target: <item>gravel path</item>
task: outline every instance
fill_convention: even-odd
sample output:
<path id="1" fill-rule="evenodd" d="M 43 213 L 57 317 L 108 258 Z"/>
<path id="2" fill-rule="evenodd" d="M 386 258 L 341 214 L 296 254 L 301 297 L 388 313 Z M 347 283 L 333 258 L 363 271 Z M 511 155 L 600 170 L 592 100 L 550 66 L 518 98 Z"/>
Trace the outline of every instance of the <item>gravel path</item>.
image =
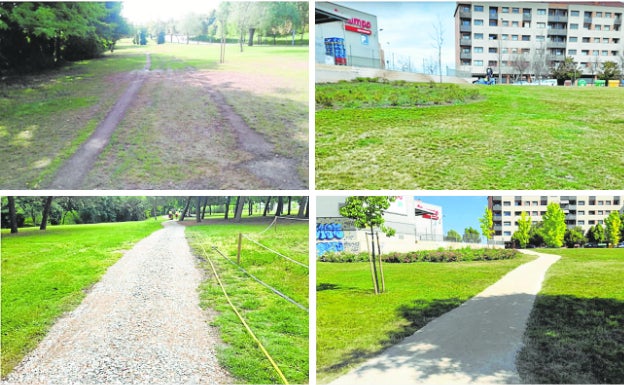
<path id="1" fill-rule="evenodd" d="M 195 260 L 184 237 L 184 227 L 174 222 L 165 222 L 165 228 L 154 233 L 138 243 L 110 268 L 76 309 L 59 320 L 39 346 L 23 360 L 7 378 L 7 383 L 50 384 L 201 384 L 231 383 L 231 377 L 217 364 L 214 347 L 218 344 L 215 332 L 208 324 L 206 315 L 199 306 L 197 288 L 202 279 L 202 274 L 195 266 Z"/>
<path id="2" fill-rule="evenodd" d="M 331 385 L 398 384 L 454 384 L 483 383 L 510 384 L 519 383 L 520 379 L 515 366 L 515 357 L 521 347 L 526 324 L 545 274 L 549 267 L 558 260 L 560 256 L 527 252 L 540 258 L 520 266 L 474 297 L 451 311 L 437 318 L 415 333 L 349 373 L 333 381 Z"/>

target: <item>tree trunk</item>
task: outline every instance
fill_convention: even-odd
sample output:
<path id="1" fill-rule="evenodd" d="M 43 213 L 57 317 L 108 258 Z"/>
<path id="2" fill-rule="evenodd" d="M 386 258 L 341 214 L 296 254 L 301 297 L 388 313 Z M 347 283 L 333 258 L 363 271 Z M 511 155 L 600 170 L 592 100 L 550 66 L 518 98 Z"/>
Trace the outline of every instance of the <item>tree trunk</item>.
<path id="1" fill-rule="evenodd" d="M 43 210 L 42 215 L 42 221 L 40 225 L 40 230 L 46 230 L 49 213 L 51 205 L 53 198 L 52 196 L 48 196 L 46 199 Z"/>
<path id="2" fill-rule="evenodd" d="M 240 222 L 242 218 L 242 214 L 244 206 L 245 201 L 245 197 L 238 196 L 237 199 L 235 211 L 235 221 Z"/>
<path id="3" fill-rule="evenodd" d="M 287 211 L 287 215 L 291 216 L 291 204 L 292 198 L 290 195 L 288 198 Z"/>
<path id="4" fill-rule="evenodd" d="M 302 198 L 299 202 L 299 206 L 298 217 L 303 218 L 305 215 L 305 211 L 308 205 L 308 199 L 310 199 L 306 196 L 307 197 L 302 197 Z"/>
<path id="5" fill-rule="evenodd" d="M 255 32 L 255 28 L 249 28 L 249 33 L 248 46 L 253 46 L 253 39 Z"/>
<path id="6" fill-rule="evenodd" d="M 248 202 L 248 216 L 252 216 L 253 214 L 253 202 L 251 198 L 251 196 Z"/>
<path id="7" fill-rule="evenodd" d="M 263 216 L 267 216 L 267 215 L 270 205 L 271 196 L 267 197 L 267 198 L 263 214 Z"/>
<path id="8" fill-rule="evenodd" d="M 305 217 L 308 218 L 309 218 L 309 197 L 306 197 L 306 202 Z"/>
<path id="9" fill-rule="evenodd" d="M 281 196 L 278 197 L 278 202 L 275 214 L 275 216 L 281 216 L 283 212 L 283 197 Z"/>
<path id="10" fill-rule="evenodd" d="M 201 196 L 197 196 L 196 209 L 196 221 L 197 223 L 201 223 L 202 219 L 201 218 L 201 206 L 202 206 L 201 202 L 202 198 Z"/>
<path id="11" fill-rule="evenodd" d="M 179 222 L 184 220 L 190 205 L 192 197 L 188 197 L 183 210 L 180 216 Z"/>
<path id="12" fill-rule="evenodd" d="M 241 31 L 239 40 L 240 52 L 243 52 L 244 34 L 244 32 L 242 29 Z"/>
<path id="13" fill-rule="evenodd" d="M 11 227 L 10 233 L 14 234 L 19 232 L 18 231 L 17 220 L 15 204 L 15 198 L 12 196 L 8 196 L 8 205 L 9 211 L 10 229 Z"/>
<path id="14" fill-rule="evenodd" d="M 205 218 L 206 209 L 208 201 L 208 197 L 204 197 L 204 201 L 202 213 L 202 219 L 206 219 Z"/>
<path id="15" fill-rule="evenodd" d="M 371 270 L 374 288 L 375 294 L 379 294 L 379 286 L 376 267 L 375 260 L 375 250 L 374 233 L 374 229 L 371 225 L 371 256 L 370 260 L 371 266 Z"/>
<path id="16" fill-rule="evenodd" d="M 383 270 L 382 261 L 382 257 L 380 245 L 379 234 L 378 232 L 376 235 L 376 240 L 378 249 L 379 267 L 381 282 L 381 293 L 385 292 L 385 282 Z"/>
<path id="17" fill-rule="evenodd" d="M 225 208 L 225 210 L 224 219 L 226 219 L 226 221 L 229 217 L 229 209 L 231 197 L 228 196 L 226 199 Z"/>

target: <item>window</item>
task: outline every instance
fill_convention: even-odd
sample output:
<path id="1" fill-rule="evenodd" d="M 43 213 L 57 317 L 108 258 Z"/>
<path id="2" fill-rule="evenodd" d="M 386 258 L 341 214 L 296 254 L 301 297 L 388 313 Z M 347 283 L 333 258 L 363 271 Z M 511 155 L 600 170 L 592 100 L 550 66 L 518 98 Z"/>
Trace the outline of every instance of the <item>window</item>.
<path id="1" fill-rule="evenodd" d="M 599 18 L 603 17 L 603 12 L 599 11 L 597 12 L 596 13 L 596 17 L 601 17 Z"/>
<path id="2" fill-rule="evenodd" d="M 474 53 L 483 53 L 483 47 L 474 47 Z"/>
<path id="3" fill-rule="evenodd" d="M 610 31 L 610 25 L 604 25 L 604 30 L 606 31 Z"/>
<path id="4" fill-rule="evenodd" d="M 546 9 L 537 9 L 537 15 L 545 15 L 547 14 Z"/>
<path id="5" fill-rule="evenodd" d="M 589 50 L 582 50 L 581 53 L 581 55 L 586 56 L 590 55 L 589 54 Z"/>
<path id="6" fill-rule="evenodd" d="M 523 21 L 522 27 L 525 28 L 531 28 L 531 22 L 529 21 Z"/>
<path id="7" fill-rule="evenodd" d="M 495 47 L 489 47 L 488 52 L 489 53 L 497 53 L 498 51 L 499 50 Z"/>
<path id="8" fill-rule="evenodd" d="M 579 25 L 576 23 L 571 23 L 570 25 L 570 29 L 573 30 L 578 30 Z"/>
<path id="9" fill-rule="evenodd" d="M 601 38 L 597 37 L 594 38 L 594 43 L 599 43 L 601 42 Z"/>
<path id="10" fill-rule="evenodd" d="M 518 39 L 518 35 L 512 35 L 512 41 L 517 41 Z"/>
<path id="11" fill-rule="evenodd" d="M 596 211 L 594 210 L 589 210 L 588 213 L 588 215 L 595 215 Z"/>
<path id="12" fill-rule="evenodd" d="M 582 39 L 582 43 L 590 43 L 590 37 L 583 37 Z"/>
<path id="13" fill-rule="evenodd" d="M 588 223 L 590 225 L 594 225 L 595 224 L 595 220 L 589 220 Z"/>
<path id="14" fill-rule="evenodd" d="M 475 19 L 474 21 L 474 25 L 477 26 L 483 26 L 484 24 L 482 19 Z"/>
<path id="15" fill-rule="evenodd" d="M 577 10 L 573 10 L 570 12 L 570 16 L 574 17 L 578 17 L 581 15 L 578 13 L 581 13 Z"/>
<path id="16" fill-rule="evenodd" d="M 508 49 L 507 47 L 503 47 L 502 49 L 501 47 L 501 53 L 506 54 L 508 53 Z"/>
<path id="17" fill-rule="evenodd" d="M 597 24 L 598 25 L 595 25 L 594 29 L 598 31 L 602 30 L 602 26 Z"/>
<path id="18" fill-rule="evenodd" d="M 601 56 L 608 56 L 608 51 L 606 50 L 602 50 L 601 52 Z"/>
<path id="19" fill-rule="evenodd" d="M 604 215 L 604 212 L 602 210 L 598 210 L 597 213 L 597 215 Z"/>
<path id="20" fill-rule="evenodd" d="M 509 221 L 505 221 L 504 223 L 503 221 L 503 226 L 511 226 L 511 222 Z"/>
<path id="21" fill-rule="evenodd" d="M 483 5 L 474 5 L 474 11 L 477 12 L 483 12 L 484 10 L 484 9 Z"/>
<path id="22" fill-rule="evenodd" d="M 610 12 L 606 12 L 605 14 L 605 18 L 610 18 L 612 17 L 612 13 Z"/>
<path id="23" fill-rule="evenodd" d="M 509 40 L 509 35 L 507 34 L 503 34 L 502 36 L 501 34 L 501 39 L 504 40 Z"/>
<path id="24" fill-rule="evenodd" d="M 579 215 L 585 215 L 585 211 L 583 210 L 581 210 L 576 213 Z"/>
<path id="25" fill-rule="evenodd" d="M 531 214 L 533 216 L 538 216 L 538 211 L 532 211 Z"/>
<path id="26" fill-rule="evenodd" d="M 522 35 L 522 41 L 530 41 L 530 35 Z"/>
<path id="27" fill-rule="evenodd" d="M 498 40 L 498 35 L 496 34 L 489 34 L 489 35 L 488 39 L 491 40 Z"/>
<path id="28" fill-rule="evenodd" d="M 569 37 L 568 41 L 571 42 L 578 42 L 578 37 Z"/>
<path id="29" fill-rule="evenodd" d="M 497 61 L 495 60 L 489 60 L 488 63 L 488 67 L 497 67 Z"/>
<path id="30" fill-rule="evenodd" d="M 538 206 L 538 201 L 532 201 L 532 205 L 534 206 Z"/>
<path id="31" fill-rule="evenodd" d="M 577 54 L 577 50 L 575 49 L 571 49 L 569 50 L 568 51 L 568 55 L 575 55 Z"/>
<path id="32" fill-rule="evenodd" d="M 607 205 L 611 205 L 611 201 L 610 200 L 606 200 L 605 203 Z"/>
<path id="33" fill-rule="evenodd" d="M 544 42 L 545 40 L 545 36 L 543 35 L 537 35 L 536 37 L 536 41 L 539 42 Z"/>
<path id="34" fill-rule="evenodd" d="M 583 206 L 585 205 L 585 201 L 583 200 L 579 200 L 578 203 L 579 206 Z"/>
<path id="35" fill-rule="evenodd" d="M 511 212 L 509 211 L 504 211 L 503 214 L 503 216 L 511 216 Z"/>
<path id="36" fill-rule="evenodd" d="M 512 9 L 512 13 L 515 14 L 519 14 L 520 10 L 519 12 L 519 8 L 513 7 Z"/>
<path id="37" fill-rule="evenodd" d="M 509 21 L 507 20 L 503 20 L 502 22 L 502 26 L 504 27 L 508 27 L 509 25 Z"/>
<path id="38" fill-rule="evenodd" d="M 512 21 L 512 27 L 519 27 L 519 22 L 517 21 Z"/>
<path id="39" fill-rule="evenodd" d="M 509 7 L 502 7 L 502 13 L 509 13 Z"/>
<path id="40" fill-rule="evenodd" d="M 489 22 L 489 26 L 492 27 L 498 26 L 498 20 L 496 19 L 490 19 Z"/>
<path id="41" fill-rule="evenodd" d="M 503 206 L 511 206 L 511 205 L 510 201 L 504 201 L 503 204 Z"/>
<path id="42" fill-rule="evenodd" d="M 580 227 L 581 226 L 585 225 L 585 221 L 583 220 L 578 220 L 577 223 Z"/>
<path id="43" fill-rule="evenodd" d="M 546 28 L 546 24 L 543 22 L 537 22 L 537 28 L 542 29 Z"/>
<path id="44" fill-rule="evenodd" d="M 504 236 L 511 236 L 511 231 L 504 231 Z"/>
<path id="45" fill-rule="evenodd" d="M 482 68 L 483 64 L 483 60 L 475 60 L 474 63 L 475 66 L 479 67 L 481 66 Z"/>
<path id="46" fill-rule="evenodd" d="M 599 199 L 598 204 L 599 206 L 604 205 L 604 201 L 600 200 Z"/>
<path id="47" fill-rule="evenodd" d="M 473 35 L 475 40 L 482 40 L 483 38 L 483 33 L 474 33 L 474 35 Z"/>

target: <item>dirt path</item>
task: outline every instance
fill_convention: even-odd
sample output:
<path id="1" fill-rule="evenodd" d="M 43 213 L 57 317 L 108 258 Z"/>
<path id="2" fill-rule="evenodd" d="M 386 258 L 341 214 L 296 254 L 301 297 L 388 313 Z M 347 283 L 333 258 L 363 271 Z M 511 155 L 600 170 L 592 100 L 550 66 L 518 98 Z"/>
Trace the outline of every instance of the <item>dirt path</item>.
<path id="1" fill-rule="evenodd" d="M 165 222 L 165 228 L 154 233 L 138 243 L 110 268 L 76 309 L 58 321 L 37 348 L 23 360 L 7 378 L 7 383 L 40 384 L 62 383 L 81 384 L 209 384 L 232 383 L 227 374 L 218 364 L 214 354 L 217 341 L 214 330 L 209 327 L 206 315 L 200 308 L 197 288 L 202 278 L 184 236 L 184 228 L 175 222 Z"/>
<path id="2" fill-rule="evenodd" d="M 132 103 L 143 83 L 151 66 L 151 60 L 149 52 L 146 56 L 146 63 L 142 71 L 132 71 L 128 76 L 129 86 L 120 97 L 106 117 L 97 127 L 93 133 L 68 160 L 64 163 L 55 176 L 49 187 L 51 189 L 78 189 L 82 187 L 84 179 L 93 166 L 97 158 L 107 145 L 113 133 L 123 118 L 127 110 Z"/>
<path id="3" fill-rule="evenodd" d="M 347 374 L 333 381 L 331 385 L 364 384 L 453 384 L 486 383 L 511 384 L 521 382 L 515 364 L 516 354 L 521 348 L 527 321 L 547 270 L 560 257 L 546 254 L 532 253 L 540 258 L 516 268 L 494 284 L 462 305 L 434 320 L 411 336 Z"/>

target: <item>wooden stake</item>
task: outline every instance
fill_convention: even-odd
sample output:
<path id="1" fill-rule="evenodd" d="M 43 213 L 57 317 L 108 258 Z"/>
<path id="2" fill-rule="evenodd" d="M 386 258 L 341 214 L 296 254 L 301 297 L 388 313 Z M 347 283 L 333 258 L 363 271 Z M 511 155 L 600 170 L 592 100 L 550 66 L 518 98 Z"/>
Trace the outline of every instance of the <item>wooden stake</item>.
<path id="1" fill-rule="evenodd" d="M 242 246 L 242 233 L 239 233 L 238 242 L 237 260 L 237 264 L 240 265 L 240 261 Z"/>
<path id="2" fill-rule="evenodd" d="M 381 281 L 381 292 L 385 292 L 385 282 L 382 264 L 382 260 L 380 244 L 379 237 L 379 233 L 376 233 L 378 250 L 379 262 L 380 273 Z"/>

